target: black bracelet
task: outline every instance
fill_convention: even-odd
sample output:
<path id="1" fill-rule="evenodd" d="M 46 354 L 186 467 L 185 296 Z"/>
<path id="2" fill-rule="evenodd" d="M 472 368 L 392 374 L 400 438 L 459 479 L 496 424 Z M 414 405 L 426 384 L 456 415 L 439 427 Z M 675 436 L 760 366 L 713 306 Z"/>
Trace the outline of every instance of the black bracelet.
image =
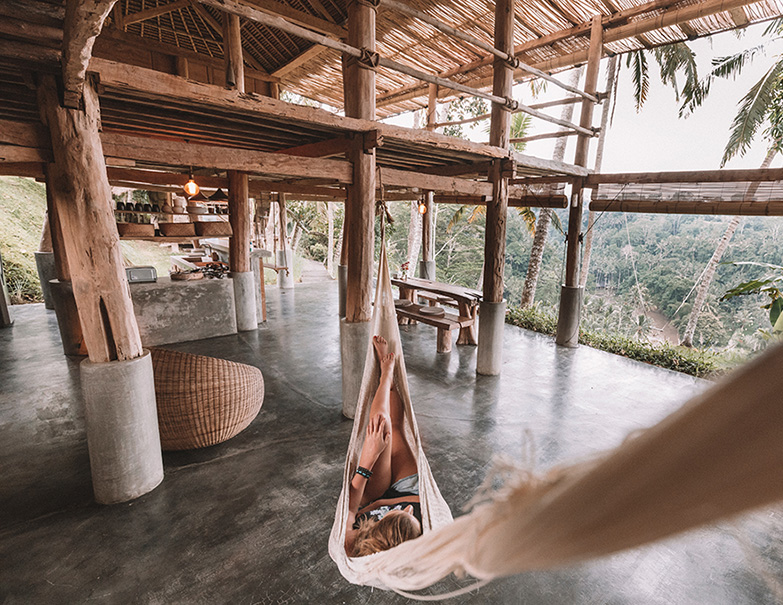
<path id="1" fill-rule="evenodd" d="M 355 472 L 356 473 L 366 478 L 366 479 L 370 479 L 373 475 L 372 471 L 361 466 L 358 466 Z"/>

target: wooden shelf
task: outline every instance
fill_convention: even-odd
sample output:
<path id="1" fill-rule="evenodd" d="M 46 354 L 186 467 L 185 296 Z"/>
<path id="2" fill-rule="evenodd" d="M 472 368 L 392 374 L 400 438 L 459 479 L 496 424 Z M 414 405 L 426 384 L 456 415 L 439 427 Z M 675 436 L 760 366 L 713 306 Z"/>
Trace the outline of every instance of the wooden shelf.
<path id="1" fill-rule="evenodd" d="M 133 240 L 157 242 L 162 243 L 190 243 L 194 240 L 215 239 L 220 239 L 229 238 L 232 236 L 225 236 L 203 235 L 201 236 L 196 235 L 192 236 L 122 236 L 119 238 L 123 241 Z"/>

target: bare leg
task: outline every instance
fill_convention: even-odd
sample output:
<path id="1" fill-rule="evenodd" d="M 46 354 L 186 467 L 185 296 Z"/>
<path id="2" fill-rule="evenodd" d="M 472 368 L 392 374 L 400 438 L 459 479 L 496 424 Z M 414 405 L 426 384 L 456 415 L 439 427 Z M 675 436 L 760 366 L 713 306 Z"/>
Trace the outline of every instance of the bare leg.
<path id="1" fill-rule="evenodd" d="M 392 432 L 392 444 L 394 437 L 394 430 L 390 411 L 391 393 L 393 382 L 393 372 L 395 363 L 394 354 L 388 352 L 387 342 L 381 336 L 374 336 L 373 340 L 381 370 L 380 382 L 378 388 L 371 404 L 370 419 L 379 414 L 385 417 Z M 368 483 L 362 499 L 362 505 L 380 498 L 392 483 L 392 447 L 386 447 L 375 463 L 372 470 L 373 474 Z"/>
<path id="2" fill-rule="evenodd" d="M 403 403 L 395 388 L 391 388 L 390 397 L 391 427 L 391 448 L 386 448 L 391 450 L 392 483 L 418 472 L 416 460 L 410 445 L 406 439 L 405 426 L 405 412 Z"/>

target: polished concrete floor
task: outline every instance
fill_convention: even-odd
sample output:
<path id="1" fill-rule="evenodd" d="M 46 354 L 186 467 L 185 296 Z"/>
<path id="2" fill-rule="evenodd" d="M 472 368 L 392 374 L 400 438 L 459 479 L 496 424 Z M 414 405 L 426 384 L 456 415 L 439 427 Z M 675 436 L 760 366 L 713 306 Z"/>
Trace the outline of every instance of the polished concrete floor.
<path id="1" fill-rule="evenodd" d="M 101 507 L 92 501 L 77 363 L 62 356 L 54 315 L 40 304 L 13 308 L 15 325 L 0 331 L 0 604 L 141 603 L 263 604 L 405 602 L 400 596 L 346 583 L 328 556 L 327 547 L 351 424 L 341 417 L 341 381 L 335 284 L 298 285 L 294 291 L 269 290 L 269 323 L 255 332 L 177 345 L 177 349 L 239 361 L 260 367 L 266 379 L 266 399 L 260 414 L 247 430 L 224 444 L 203 450 L 165 455 L 166 478 L 156 490 L 132 503 Z M 436 479 L 456 515 L 478 486 L 497 454 L 521 460 L 533 444 L 535 466 L 541 470 L 613 447 L 631 431 L 654 423 L 706 385 L 702 381 L 582 347 L 574 351 L 556 347 L 550 338 L 506 325 L 503 375 L 479 378 L 475 373 L 476 348 L 456 346 L 451 354 L 437 355 L 435 329 L 420 325 L 403 328 L 402 339 L 422 438 Z M 739 520 L 577 566 L 502 579 L 451 602 L 541 604 L 676 604 L 753 605 L 775 603 L 783 581 L 783 515 L 780 508 L 755 513 Z M 440 592 L 462 586 L 465 582 L 448 578 L 432 590 Z"/>

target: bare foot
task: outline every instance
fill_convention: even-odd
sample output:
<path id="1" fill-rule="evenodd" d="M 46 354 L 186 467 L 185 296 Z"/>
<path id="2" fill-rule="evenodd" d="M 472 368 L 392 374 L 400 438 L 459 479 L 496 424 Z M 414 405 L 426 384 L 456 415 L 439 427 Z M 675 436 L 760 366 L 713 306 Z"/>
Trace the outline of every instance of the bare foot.
<path id="1" fill-rule="evenodd" d="M 382 376 L 392 373 L 394 367 L 395 359 L 394 353 L 388 353 L 388 343 L 382 336 L 377 335 L 373 337 L 373 343 L 379 363 Z"/>
<path id="2" fill-rule="evenodd" d="M 388 343 L 383 337 L 379 335 L 375 335 L 373 338 L 373 343 L 376 353 L 376 355 L 379 361 L 388 353 Z"/>

